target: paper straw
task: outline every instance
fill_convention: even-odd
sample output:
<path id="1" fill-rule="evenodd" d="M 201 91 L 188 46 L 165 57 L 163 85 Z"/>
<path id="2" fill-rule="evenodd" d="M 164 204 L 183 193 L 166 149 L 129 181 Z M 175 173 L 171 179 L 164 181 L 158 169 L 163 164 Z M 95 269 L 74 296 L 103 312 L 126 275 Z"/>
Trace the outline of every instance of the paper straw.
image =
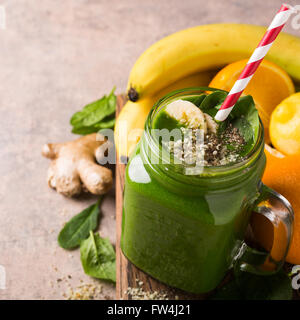
<path id="1" fill-rule="evenodd" d="M 267 30 L 262 39 L 253 53 L 238 79 L 235 83 L 216 115 L 215 118 L 218 121 L 224 121 L 228 116 L 244 90 L 253 76 L 255 72 L 271 47 L 273 43 L 289 18 L 291 14 L 295 12 L 294 8 L 286 4 L 283 4 L 271 23 Z"/>

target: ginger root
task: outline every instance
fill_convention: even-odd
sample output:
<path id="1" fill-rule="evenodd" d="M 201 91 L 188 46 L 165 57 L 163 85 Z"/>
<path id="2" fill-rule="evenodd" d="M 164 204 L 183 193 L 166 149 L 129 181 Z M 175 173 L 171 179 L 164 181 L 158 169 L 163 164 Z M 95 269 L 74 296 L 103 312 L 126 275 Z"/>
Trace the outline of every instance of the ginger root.
<path id="1" fill-rule="evenodd" d="M 57 192 L 69 197 L 80 194 L 83 191 L 88 191 L 93 194 L 100 195 L 105 193 L 112 187 L 113 179 L 111 170 L 97 164 L 96 160 L 99 153 L 99 147 L 108 141 L 102 136 L 101 141 L 97 141 L 96 136 L 96 132 L 82 137 L 73 141 L 62 143 L 55 143 L 45 144 L 42 149 L 42 155 L 52 160 L 52 161 L 48 170 L 47 180 L 50 187 L 57 190 Z"/>

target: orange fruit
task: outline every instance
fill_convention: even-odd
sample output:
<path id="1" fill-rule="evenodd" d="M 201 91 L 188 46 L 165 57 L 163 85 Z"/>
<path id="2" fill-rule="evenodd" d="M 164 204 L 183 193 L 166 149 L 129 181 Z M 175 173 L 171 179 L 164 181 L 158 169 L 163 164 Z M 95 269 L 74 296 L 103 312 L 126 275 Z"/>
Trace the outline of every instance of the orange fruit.
<path id="1" fill-rule="evenodd" d="M 287 155 L 300 154 L 300 92 L 299 92 L 292 95 L 284 100 L 276 107 L 271 116 L 270 125 L 270 136 L 272 143 L 278 150 Z"/>
<path id="2" fill-rule="evenodd" d="M 295 87 L 289 75 L 277 65 L 264 59 L 251 80 L 243 92 L 244 95 L 252 95 L 256 104 L 261 119 L 265 128 L 265 139 L 268 144 L 269 141 L 269 136 L 268 131 L 271 113 L 274 109 L 281 101 L 295 92 Z M 229 91 L 233 86 L 235 82 L 238 78 L 248 61 L 249 60 L 242 60 L 229 64 L 220 71 L 217 74 L 210 83 L 210 87 L 218 88 Z"/>
<path id="3" fill-rule="evenodd" d="M 264 184 L 281 194 L 290 202 L 293 208 L 295 216 L 294 219 L 294 230 L 290 248 L 287 256 L 286 261 L 293 264 L 300 264 L 300 199 L 299 195 L 300 185 L 300 155 L 284 156 L 277 151 L 267 146 L 266 146 L 265 151 L 267 158 L 267 166 L 262 180 Z M 251 218 L 251 224 L 255 239 L 257 240 L 260 245 L 267 250 L 271 250 L 271 255 L 275 258 L 279 256 L 282 249 L 283 241 L 280 240 L 285 238 L 284 226 L 279 224 L 279 225 L 275 230 L 272 224 L 264 216 L 257 214 L 253 214 Z M 276 244 L 273 247 L 273 239 Z"/>

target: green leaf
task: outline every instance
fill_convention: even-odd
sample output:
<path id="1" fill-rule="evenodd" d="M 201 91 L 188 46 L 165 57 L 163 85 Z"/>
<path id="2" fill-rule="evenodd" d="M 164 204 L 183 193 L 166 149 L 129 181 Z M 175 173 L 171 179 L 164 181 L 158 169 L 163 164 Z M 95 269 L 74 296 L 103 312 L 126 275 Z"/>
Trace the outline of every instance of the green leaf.
<path id="1" fill-rule="evenodd" d="M 115 117 L 111 118 L 107 118 L 107 121 L 106 118 L 102 121 L 101 122 L 96 124 L 95 127 L 96 128 L 99 130 L 99 129 L 103 129 L 112 128 L 114 127 L 116 121 Z"/>
<path id="2" fill-rule="evenodd" d="M 98 224 L 100 209 L 99 211 L 100 199 L 97 203 L 92 205 L 75 216 L 66 224 L 59 234 L 58 238 L 58 242 L 61 247 L 65 249 L 72 249 L 80 245 L 81 241 L 87 238 L 89 235 L 90 230 L 95 230 Z"/>
<path id="3" fill-rule="evenodd" d="M 91 127 L 75 127 L 72 129 L 72 133 L 81 135 L 85 135 L 90 134 L 96 132 L 98 132 L 99 129 L 94 126 L 89 126 Z"/>
<path id="4" fill-rule="evenodd" d="M 84 127 L 75 127 L 72 129 L 72 133 L 77 134 L 84 135 L 92 133 L 97 132 L 102 129 L 111 129 L 114 127 L 115 123 L 116 120 L 114 116 L 109 116 L 111 117 L 107 117 L 100 122 L 92 126 Z"/>
<path id="5" fill-rule="evenodd" d="M 259 121 L 258 112 L 255 106 L 254 101 L 252 97 L 248 95 L 243 97 L 238 100 L 227 119 L 228 120 L 219 123 L 218 135 L 225 131 L 229 123 L 232 123 L 233 127 L 237 128 L 243 137 L 245 141 L 245 146 L 241 149 L 240 155 L 243 156 L 247 154 L 252 148 L 257 139 L 258 135 L 259 127 Z M 200 105 L 200 109 L 214 118 L 222 103 L 225 99 L 228 94 L 224 91 L 215 91 L 206 97 Z M 227 145 L 228 149 L 232 148 L 233 149 L 236 147 L 234 146 Z"/>
<path id="6" fill-rule="evenodd" d="M 72 126 L 83 126 L 83 123 L 84 119 L 97 110 L 97 109 L 102 107 L 106 102 L 107 97 L 105 96 L 100 99 L 85 106 L 82 110 L 75 113 L 71 118 L 70 122 Z"/>
<path id="7" fill-rule="evenodd" d="M 235 274 L 235 278 L 216 291 L 215 295 L 211 298 L 214 300 L 291 300 L 292 298 L 293 292 L 291 284 L 291 280 L 288 275 L 281 271 L 276 274 L 272 275 L 260 276 L 256 275 L 246 272 L 241 271 Z"/>
<path id="8" fill-rule="evenodd" d="M 82 122 L 83 126 L 89 126 L 97 124 L 100 121 L 106 117 L 110 115 L 116 111 L 116 97 L 114 94 L 114 88 L 113 90 L 108 97 L 99 103 L 99 105 L 91 112 L 87 114 L 84 118 Z"/>
<path id="9" fill-rule="evenodd" d="M 239 132 L 243 137 L 245 141 L 245 145 L 244 145 L 242 150 L 240 153 L 241 156 L 243 156 L 247 154 L 252 148 L 255 140 L 254 139 L 254 129 L 249 122 L 243 115 L 242 117 L 234 119 L 232 122 L 233 127 L 237 128 L 239 131 Z"/>
<path id="10" fill-rule="evenodd" d="M 252 96 L 248 95 L 241 98 L 238 101 L 235 105 L 231 112 L 232 117 L 235 118 L 240 118 L 244 117 L 248 122 L 250 125 L 252 129 L 252 135 L 253 141 L 256 141 L 257 139 L 259 127 L 259 121 L 258 112 L 255 106 L 254 100 L 253 100 Z M 248 136 L 245 137 L 245 141 L 247 137 Z"/>
<path id="11" fill-rule="evenodd" d="M 233 126 L 239 129 L 240 134 L 242 135 L 246 143 L 250 142 L 248 141 L 253 141 L 253 130 L 248 120 L 243 116 L 242 117 L 234 119 L 234 121 L 232 121 Z"/>
<path id="12" fill-rule="evenodd" d="M 243 293 L 244 299 L 249 300 L 291 300 L 292 298 L 293 292 L 291 284 L 291 280 L 286 273 L 280 270 L 277 274 L 266 276 L 262 276 L 251 274 L 246 272 L 240 271 L 236 276 L 236 281 L 238 284 L 239 288 L 243 289 Z"/>
<path id="13" fill-rule="evenodd" d="M 196 105 L 198 107 L 200 107 L 201 103 L 202 103 L 206 96 L 205 94 L 202 94 L 198 96 L 193 96 L 182 99 L 188 101 L 189 101 Z"/>
<path id="14" fill-rule="evenodd" d="M 101 279 L 110 280 L 114 282 L 116 281 L 116 271 L 115 252 L 113 247 L 107 238 L 100 238 L 99 234 L 94 234 L 91 230 L 89 238 L 83 241 L 80 246 L 80 252 L 82 265 L 85 273 L 90 276 Z"/>
<path id="15" fill-rule="evenodd" d="M 200 109 L 205 112 L 210 109 L 215 108 L 216 108 L 223 103 L 222 102 L 226 99 L 227 95 L 227 92 L 225 91 L 216 91 L 211 93 L 205 97 L 200 105 Z"/>
<path id="16" fill-rule="evenodd" d="M 72 132 L 79 134 L 88 134 L 94 132 L 96 132 L 100 129 L 105 128 L 112 128 L 114 125 L 114 116 L 116 109 L 116 97 L 114 93 L 115 89 L 115 87 L 108 96 L 105 96 L 98 100 L 85 106 L 81 111 L 75 113 L 71 118 L 70 122 L 73 127 Z"/>

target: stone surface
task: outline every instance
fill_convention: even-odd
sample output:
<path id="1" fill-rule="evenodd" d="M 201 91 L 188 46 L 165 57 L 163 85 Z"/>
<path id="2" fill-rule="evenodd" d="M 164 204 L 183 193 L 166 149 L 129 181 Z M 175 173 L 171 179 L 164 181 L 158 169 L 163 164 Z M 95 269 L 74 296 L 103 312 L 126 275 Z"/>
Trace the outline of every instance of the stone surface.
<path id="1" fill-rule="evenodd" d="M 84 105 L 107 93 L 116 85 L 118 94 L 125 90 L 128 74 L 135 60 L 149 45 L 166 35 L 181 29 L 201 24 L 220 22 L 238 22 L 268 25 L 273 15 L 280 6 L 282 0 L 216 1 L 174 0 L 170 1 L 152 0 L 105 1 L 93 0 L 48 0 L 40 1 L 4 0 L 0 2 L 6 9 L 6 30 L 0 30 L 1 45 L 0 56 L 1 71 L 0 76 L 0 150 L 0 264 L 6 269 L 6 289 L 3 289 L 3 268 L 0 268 L 0 299 L 61 299 L 63 293 L 68 292 L 67 283 L 58 280 L 71 274 L 70 286 L 74 288 L 81 284 L 80 280 L 90 284 L 94 281 L 83 274 L 78 251 L 67 252 L 58 247 L 56 237 L 64 222 L 91 203 L 95 202 L 95 197 L 85 196 L 78 199 L 66 199 L 47 187 L 45 173 L 50 162 L 39 155 L 44 142 L 57 142 L 72 139 L 69 123 L 70 116 Z M 100 233 L 115 242 L 114 195 L 113 190 L 105 199 L 103 205 L 103 217 L 100 227 Z M 103 282 L 103 297 L 114 297 L 114 286 Z M 300 33 L 289 26 L 285 30 L 295 34 Z M 296 4 L 296 0 L 289 3 Z"/>

